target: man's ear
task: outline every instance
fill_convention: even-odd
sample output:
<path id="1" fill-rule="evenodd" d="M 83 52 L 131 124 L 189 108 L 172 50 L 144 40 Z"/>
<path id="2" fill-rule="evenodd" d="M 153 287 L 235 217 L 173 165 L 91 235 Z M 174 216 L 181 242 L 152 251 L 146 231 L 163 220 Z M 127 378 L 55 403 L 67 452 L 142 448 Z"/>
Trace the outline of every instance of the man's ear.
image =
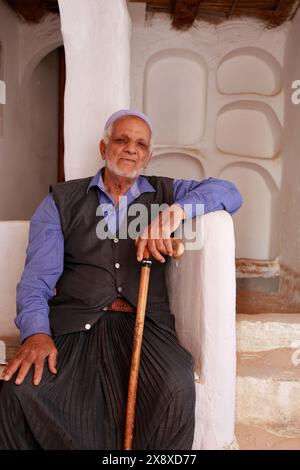
<path id="1" fill-rule="evenodd" d="M 103 140 L 102 138 L 99 144 L 99 148 L 102 159 L 105 160 L 106 145 Z"/>

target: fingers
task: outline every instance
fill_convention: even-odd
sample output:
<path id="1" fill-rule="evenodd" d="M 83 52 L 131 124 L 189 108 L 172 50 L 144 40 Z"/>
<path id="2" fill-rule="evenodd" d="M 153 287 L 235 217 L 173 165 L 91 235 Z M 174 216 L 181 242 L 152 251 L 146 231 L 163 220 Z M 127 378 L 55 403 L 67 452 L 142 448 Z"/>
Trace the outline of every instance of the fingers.
<path id="1" fill-rule="evenodd" d="M 148 239 L 148 249 L 151 256 L 155 259 L 163 263 L 165 262 L 165 259 L 161 254 L 159 250 L 156 245 L 158 241 L 159 240 Z M 163 248 L 164 250 L 164 245 Z M 162 244 L 163 246 L 163 243 Z"/>
<path id="2" fill-rule="evenodd" d="M 17 354 L 8 364 L 5 368 L 2 374 L 3 380 L 5 381 L 9 381 L 14 374 L 18 369 L 20 366 L 22 362 L 23 358 Z"/>
<path id="3" fill-rule="evenodd" d="M 173 256 L 173 248 L 172 241 L 169 237 L 169 239 L 165 239 L 163 240 L 164 244 L 166 250 L 168 255 L 171 256 Z"/>
<path id="4" fill-rule="evenodd" d="M 148 240 L 146 239 L 139 239 L 137 243 L 137 259 L 139 262 L 142 261 L 145 247 L 147 246 Z"/>
<path id="5" fill-rule="evenodd" d="M 167 255 L 172 256 L 173 254 L 173 250 L 172 243 L 171 239 L 154 239 L 148 238 L 150 239 L 139 239 L 135 242 L 137 249 L 137 260 L 141 262 L 144 256 L 144 251 L 146 247 L 147 247 L 151 256 L 158 261 L 164 263 L 165 259 L 163 255 Z"/>
<path id="6" fill-rule="evenodd" d="M 39 385 L 40 381 L 41 383 L 43 373 L 44 365 L 44 359 L 42 358 L 37 358 L 34 364 L 34 374 L 33 381 L 34 385 Z"/>
<path id="7" fill-rule="evenodd" d="M 18 374 L 16 379 L 15 382 L 18 385 L 22 383 L 23 383 L 24 380 L 29 371 L 33 364 L 33 361 L 29 359 L 24 359 L 26 360 L 23 360 Z"/>
<path id="8" fill-rule="evenodd" d="M 51 373 L 56 374 L 57 372 L 56 366 L 57 362 L 57 351 L 56 349 L 52 352 L 51 352 L 48 358 L 48 366 Z"/>

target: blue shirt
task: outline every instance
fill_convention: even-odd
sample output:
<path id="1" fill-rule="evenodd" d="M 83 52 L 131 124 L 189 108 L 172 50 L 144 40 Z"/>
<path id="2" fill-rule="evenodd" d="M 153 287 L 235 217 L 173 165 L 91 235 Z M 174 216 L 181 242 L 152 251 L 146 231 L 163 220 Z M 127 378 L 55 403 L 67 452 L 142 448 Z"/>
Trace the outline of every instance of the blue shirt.
<path id="1" fill-rule="evenodd" d="M 50 193 L 41 203 L 31 219 L 29 234 L 29 243 L 27 248 L 25 265 L 21 280 L 17 286 L 17 316 L 15 322 L 20 331 L 22 341 L 31 334 L 42 333 L 50 335 L 49 314 L 48 302 L 53 295 L 55 286 L 64 269 L 64 240 L 58 210 Z M 188 180 L 173 180 L 173 201 L 184 209 L 187 218 L 218 210 L 225 210 L 233 215 L 242 205 L 242 196 L 232 182 L 211 177 L 202 181 Z M 156 192 L 154 188 L 145 177 L 139 176 L 121 200 L 117 208 L 114 207 L 114 202 L 111 196 L 105 189 L 102 177 L 102 172 L 100 169 L 92 179 L 87 191 L 93 186 L 97 187 L 99 201 L 109 229 L 113 233 L 126 213 L 128 206 L 144 192 Z"/>

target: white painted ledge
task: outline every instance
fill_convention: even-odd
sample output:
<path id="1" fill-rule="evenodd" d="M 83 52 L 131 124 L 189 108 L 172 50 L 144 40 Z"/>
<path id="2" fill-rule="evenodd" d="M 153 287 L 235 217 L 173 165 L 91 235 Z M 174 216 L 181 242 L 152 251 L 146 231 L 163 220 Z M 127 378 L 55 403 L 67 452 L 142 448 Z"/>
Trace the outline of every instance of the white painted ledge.
<path id="1" fill-rule="evenodd" d="M 226 211 L 216 211 L 196 219 L 202 223 L 199 228 L 204 235 L 202 248 L 196 251 L 186 251 L 184 255 L 178 262 L 172 261 L 168 277 L 168 286 L 172 311 L 176 318 L 176 327 L 180 341 L 192 354 L 195 360 L 195 369 L 200 378 L 196 386 L 197 399 L 196 406 L 196 426 L 194 444 L 194 449 L 220 449 L 230 446 L 234 440 L 235 391 L 236 361 L 235 316 L 236 285 L 235 280 L 235 241 L 232 217 Z M 195 218 L 191 225 L 195 223 Z"/>

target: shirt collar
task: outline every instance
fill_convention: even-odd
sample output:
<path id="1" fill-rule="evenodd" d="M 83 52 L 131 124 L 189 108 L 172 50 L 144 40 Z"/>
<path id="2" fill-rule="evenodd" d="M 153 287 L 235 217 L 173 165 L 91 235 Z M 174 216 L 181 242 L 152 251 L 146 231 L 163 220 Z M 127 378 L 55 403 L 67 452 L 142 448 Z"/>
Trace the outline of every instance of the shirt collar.
<path id="1" fill-rule="evenodd" d="M 150 192 L 156 192 L 155 188 L 154 188 L 144 176 L 140 175 L 129 189 L 130 193 L 136 198 L 141 194 L 143 193 Z M 106 194 L 106 192 L 102 176 L 104 168 L 103 166 L 96 174 L 95 174 L 91 180 L 87 189 L 87 194 L 90 188 L 95 186 L 99 188 L 102 192 Z"/>

